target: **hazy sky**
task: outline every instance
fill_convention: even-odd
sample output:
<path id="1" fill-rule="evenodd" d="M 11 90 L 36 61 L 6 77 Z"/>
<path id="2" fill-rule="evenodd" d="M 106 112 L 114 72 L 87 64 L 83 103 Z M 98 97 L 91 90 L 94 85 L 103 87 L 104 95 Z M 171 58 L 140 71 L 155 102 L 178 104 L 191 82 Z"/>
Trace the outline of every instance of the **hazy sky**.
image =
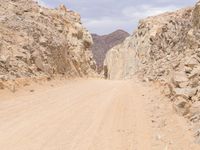
<path id="1" fill-rule="evenodd" d="M 189 6 L 193 6 L 197 0 L 38 0 L 45 5 L 51 7 L 55 7 L 62 3 L 66 5 L 66 7 L 77 12 L 81 15 L 83 24 L 90 32 L 100 34 L 106 34 L 111 32 L 117 29 L 123 29 L 131 33 L 135 29 L 137 25 L 139 20 L 148 16 L 156 15 L 157 14 L 168 11 L 172 11 L 181 8 Z"/>

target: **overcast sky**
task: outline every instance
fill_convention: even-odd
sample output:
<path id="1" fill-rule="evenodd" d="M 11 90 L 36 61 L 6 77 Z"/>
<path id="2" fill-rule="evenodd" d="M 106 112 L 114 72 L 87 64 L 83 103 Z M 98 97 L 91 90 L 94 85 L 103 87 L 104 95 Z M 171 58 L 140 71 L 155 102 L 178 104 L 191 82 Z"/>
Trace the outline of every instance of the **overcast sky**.
<path id="1" fill-rule="evenodd" d="M 135 29 L 137 25 L 139 20 L 148 16 L 156 15 L 157 14 L 168 11 L 171 11 L 189 6 L 193 6 L 197 0 L 38 0 L 44 5 L 51 7 L 56 7 L 60 4 L 65 4 L 67 8 L 75 11 L 81 14 L 83 24 L 91 33 L 104 34 L 109 33 L 118 29 L 122 29 L 127 31 L 131 33 Z"/>

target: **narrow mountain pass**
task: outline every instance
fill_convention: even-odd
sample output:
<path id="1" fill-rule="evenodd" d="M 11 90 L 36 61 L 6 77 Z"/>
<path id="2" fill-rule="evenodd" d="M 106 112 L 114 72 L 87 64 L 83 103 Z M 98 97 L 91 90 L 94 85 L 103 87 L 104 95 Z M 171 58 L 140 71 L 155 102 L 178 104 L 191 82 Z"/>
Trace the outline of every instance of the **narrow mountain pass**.
<path id="1" fill-rule="evenodd" d="M 155 88 L 151 87 L 147 84 L 135 80 L 119 81 L 114 81 L 95 79 L 79 79 L 77 80 L 65 81 L 61 84 L 49 87 L 45 86 L 38 88 L 31 87 L 35 90 L 16 93 L 8 96 L 4 93 L 0 93 L 0 150 L 193 150 L 200 149 L 200 146 L 194 144 L 192 133 L 184 119 L 179 116 L 172 110 L 171 103 L 164 99 Z"/>

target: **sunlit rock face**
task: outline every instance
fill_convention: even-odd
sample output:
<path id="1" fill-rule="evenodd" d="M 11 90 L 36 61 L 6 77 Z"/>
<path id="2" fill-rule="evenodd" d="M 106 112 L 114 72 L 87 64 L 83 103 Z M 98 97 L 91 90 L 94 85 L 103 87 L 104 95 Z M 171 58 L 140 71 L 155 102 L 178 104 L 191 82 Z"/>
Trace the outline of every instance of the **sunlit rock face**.
<path id="1" fill-rule="evenodd" d="M 95 64 L 93 60 L 92 54 L 89 49 L 92 43 L 92 39 L 89 33 L 82 25 L 80 21 L 80 15 L 74 12 L 69 10 L 63 5 L 56 9 L 50 9 L 40 6 L 36 1 L 28 0 L 0 0 L 0 72 L 0 80 L 7 80 L 19 78 L 28 78 L 38 76 L 48 76 L 50 77 L 56 74 L 62 74 L 71 77 L 89 76 L 94 74 Z"/>
<path id="2" fill-rule="evenodd" d="M 173 67 L 178 65 L 181 62 L 178 60 L 185 58 L 184 56 L 187 52 L 190 47 L 191 42 L 189 40 L 187 35 L 191 33 L 192 25 L 192 7 L 187 9 L 183 9 L 175 12 L 162 14 L 157 16 L 151 17 L 145 19 L 140 21 L 138 28 L 134 33 L 121 44 L 115 47 L 108 52 L 105 62 L 105 66 L 107 66 L 108 70 L 108 77 L 117 79 L 131 78 L 134 74 L 138 72 L 142 72 L 146 76 L 150 76 L 150 78 L 156 79 L 164 76 L 168 76 L 173 69 Z"/>
<path id="3" fill-rule="evenodd" d="M 200 31 L 200 3 L 198 2 L 195 7 L 191 8 L 182 9 L 175 12 L 167 13 L 152 17 L 150 17 L 140 21 L 138 28 L 134 33 L 121 44 L 111 49 L 107 55 L 104 64 L 104 74 L 106 78 L 113 79 L 131 79 L 136 75 L 143 79 L 143 81 L 155 81 L 161 83 L 164 87 L 163 93 L 170 98 L 174 103 L 174 107 L 180 114 L 185 115 L 192 121 L 196 122 L 200 121 L 200 107 L 199 103 L 200 99 Z"/>

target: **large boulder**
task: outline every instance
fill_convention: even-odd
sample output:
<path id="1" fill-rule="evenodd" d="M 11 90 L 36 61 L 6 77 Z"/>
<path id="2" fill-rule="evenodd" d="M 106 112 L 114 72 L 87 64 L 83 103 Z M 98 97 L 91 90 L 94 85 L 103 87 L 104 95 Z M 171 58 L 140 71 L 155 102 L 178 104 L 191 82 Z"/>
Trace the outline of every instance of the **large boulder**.
<path id="1" fill-rule="evenodd" d="M 176 112 L 181 115 L 187 115 L 190 111 L 190 107 L 191 107 L 187 100 L 182 97 L 177 97 L 175 101 L 173 103 L 173 107 Z"/>

